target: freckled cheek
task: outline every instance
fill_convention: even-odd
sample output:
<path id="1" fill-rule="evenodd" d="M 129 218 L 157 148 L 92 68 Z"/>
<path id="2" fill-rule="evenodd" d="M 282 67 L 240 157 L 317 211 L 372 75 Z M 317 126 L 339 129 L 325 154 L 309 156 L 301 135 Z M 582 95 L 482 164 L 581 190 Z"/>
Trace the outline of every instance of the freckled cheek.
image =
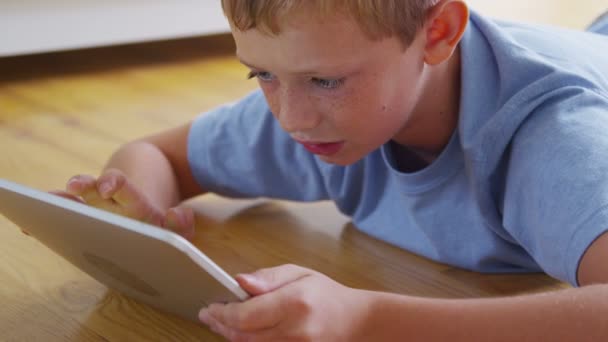
<path id="1" fill-rule="evenodd" d="M 360 99 L 359 99 L 351 94 L 347 96 L 340 96 L 336 98 L 315 101 L 314 107 L 317 113 L 321 116 L 325 126 L 332 127 L 345 133 L 352 130 L 352 126 L 355 126 L 357 122 L 361 119 L 361 114 L 362 109 L 359 105 Z"/>
<path id="2" fill-rule="evenodd" d="M 312 95 L 303 90 L 298 92 L 298 98 L 296 99 L 292 98 L 291 101 L 296 101 L 288 105 L 297 106 L 299 110 L 304 110 L 305 112 L 310 114 L 325 115 L 329 112 L 328 105 L 331 101 L 325 98 Z M 282 105 L 281 101 L 280 90 L 270 87 L 262 88 L 267 102 L 272 113 L 277 119 L 281 114 L 281 109 Z"/>
<path id="3" fill-rule="evenodd" d="M 278 118 L 278 117 L 280 114 L 281 107 L 280 105 L 280 101 L 279 101 L 275 98 L 274 98 L 270 97 L 272 98 L 267 98 L 267 101 L 270 109 L 274 116 Z"/>
<path id="4" fill-rule="evenodd" d="M 274 116 L 277 116 L 280 112 L 280 101 L 278 97 L 278 92 L 273 90 L 274 89 L 270 89 L 270 87 L 266 87 L 262 86 L 262 90 L 264 94 L 266 101 L 270 109 Z"/>

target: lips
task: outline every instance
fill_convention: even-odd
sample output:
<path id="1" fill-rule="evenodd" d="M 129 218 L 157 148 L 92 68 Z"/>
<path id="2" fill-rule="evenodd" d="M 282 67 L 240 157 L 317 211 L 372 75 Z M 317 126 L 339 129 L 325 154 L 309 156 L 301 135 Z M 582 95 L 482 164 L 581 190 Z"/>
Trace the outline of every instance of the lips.
<path id="1" fill-rule="evenodd" d="M 326 143 L 316 142 L 307 142 L 295 140 L 301 144 L 310 152 L 314 154 L 326 156 L 330 156 L 335 154 L 341 150 L 345 142 L 330 142 Z"/>

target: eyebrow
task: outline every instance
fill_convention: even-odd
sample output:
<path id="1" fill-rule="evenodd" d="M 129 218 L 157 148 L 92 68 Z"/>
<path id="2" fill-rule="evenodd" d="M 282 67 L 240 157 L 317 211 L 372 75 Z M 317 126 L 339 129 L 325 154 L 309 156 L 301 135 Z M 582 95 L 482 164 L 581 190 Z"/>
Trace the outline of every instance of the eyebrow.
<path id="1" fill-rule="evenodd" d="M 237 54 L 236 56 L 240 63 L 252 69 L 262 69 L 257 67 L 256 67 L 252 65 L 252 64 L 245 61 L 242 57 Z"/>
<path id="2" fill-rule="evenodd" d="M 252 69 L 260 70 L 264 70 L 264 68 L 259 68 L 244 60 L 241 56 L 237 54 L 236 56 L 240 63 Z M 323 74 L 318 70 L 303 70 L 299 71 L 293 72 L 293 74 L 308 75 Z M 332 69 L 336 69 L 338 68 L 334 68 Z"/>

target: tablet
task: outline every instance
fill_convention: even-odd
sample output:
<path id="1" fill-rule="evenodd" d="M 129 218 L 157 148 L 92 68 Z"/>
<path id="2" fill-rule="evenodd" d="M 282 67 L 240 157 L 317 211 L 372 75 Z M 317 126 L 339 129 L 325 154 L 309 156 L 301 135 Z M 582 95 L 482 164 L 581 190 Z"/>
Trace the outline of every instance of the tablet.
<path id="1" fill-rule="evenodd" d="M 199 250 L 184 238 L 170 231 L 88 206 L 77 202 L 0 179 L 0 213 L 39 241 L 77 267 L 105 285 L 141 302 L 145 303 L 164 311 L 176 314 L 187 319 L 197 321 L 198 311 L 211 303 L 240 301 L 248 298 L 248 294 L 240 287 L 236 281 Z"/>

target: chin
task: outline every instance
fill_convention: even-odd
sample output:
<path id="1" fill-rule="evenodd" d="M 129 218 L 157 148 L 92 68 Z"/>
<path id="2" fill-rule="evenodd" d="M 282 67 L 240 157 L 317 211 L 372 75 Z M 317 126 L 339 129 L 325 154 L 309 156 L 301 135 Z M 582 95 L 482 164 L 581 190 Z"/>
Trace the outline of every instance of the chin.
<path id="1" fill-rule="evenodd" d="M 357 157 L 353 156 L 345 156 L 338 154 L 339 155 L 329 156 L 319 156 L 319 159 L 326 163 L 335 165 L 340 166 L 348 166 L 354 164 L 364 158 L 361 156 Z"/>

